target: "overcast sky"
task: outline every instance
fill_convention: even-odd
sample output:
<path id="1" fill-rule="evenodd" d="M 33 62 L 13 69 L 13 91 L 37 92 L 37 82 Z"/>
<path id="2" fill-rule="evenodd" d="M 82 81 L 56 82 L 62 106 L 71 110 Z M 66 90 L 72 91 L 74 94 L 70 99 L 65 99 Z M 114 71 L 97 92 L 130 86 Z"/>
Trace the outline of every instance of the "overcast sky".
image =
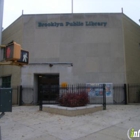
<path id="1" fill-rule="evenodd" d="M 59 13 L 71 13 L 71 2 L 72 0 L 4 0 L 4 4 L 3 23 L 3 28 L 5 28 L 8 26 L 20 16 L 21 16 L 22 12 L 23 9 L 24 13 L 25 14 L 39 14 L 44 13 L 42 14 Z M 140 0 L 73 0 L 73 11 L 75 13 L 113 13 L 115 12 L 120 13 L 122 7 L 124 13 L 138 24 L 140 25 L 139 18 L 140 20 Z"/>

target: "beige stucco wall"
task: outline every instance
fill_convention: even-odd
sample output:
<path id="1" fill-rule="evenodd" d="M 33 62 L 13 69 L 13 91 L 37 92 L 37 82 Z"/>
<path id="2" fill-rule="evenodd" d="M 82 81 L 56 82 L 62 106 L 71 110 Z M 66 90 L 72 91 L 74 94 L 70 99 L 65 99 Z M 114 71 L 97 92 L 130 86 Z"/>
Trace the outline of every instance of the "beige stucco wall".
<path id="1" fill-rule="evenodd" d="M 0 69 L 0 77 L 9 76 L 11 76 L 11 86 L 21 85 L 20 84 L 21 81 L 20 76 L 21 73 L 20 72 L 20 67 L 16 66 L 10 66 L 6 65 L 8 66 L 1 66 Z"/>
<path id="2" fill-rule="evenodd" d="M 15 22 L 5 29 L 2 33 L 2 44 L 6 44 L 12 41 L 13 40 L 18 43 L 22 45 L 23 33 L 23 27 L 22 20 L 22 16 L 15 21 Z M 11 84 L 12 85 L 20 85 L 20 79 L 21 81 L 20 75 L 21 77 L 20 69 L 22 68 L 15 66 L 0 66 L 0 77 L 10 75 L 12 75 Z M 1 51 L 2 53 L 2 50 Z M 2 61 L 2 58 L 1 59 Z"/>
<path id="3" fill-rule="evenodd" d="M 21 81 L 21 68 L 18 66 L 11 66 L 5 65 L 7 66 L 0 66 L 0 78 L 6 76 L 11 76 L 11 87 L 13 88 L 12 95 L 12 102 L 13 104 L 17 104 L 18 100 L 17 102 L 17 98 L 19 97 L 17 86 L 20 85 Z"/>
<path id="4" fill-rule="evenodd" d="M 23 27 L 22 20 L 22 16 L 15 21 L 15 22 L 5 29 L 2 33 L 2 44 L 6 44 L 12 41 L 13 40 L 18 43 L 22 45 Z M 4 66 L 0 66 L 0 77 L 9 76 L 11 76 L 11 87 L 14 87 L 20 85 L 21 81 L 21 68 L 17 66 L 13 66 L 8 65 Z M 13 90 L 13 104 L 16 104 L 17 102 L 17 95 L 16 90 Z M 1 57 L 0 58 L 1 60 L 0 61 L 3 60 L 3 50 L 0 50 Z"/>
<path id="5" fill-rule="evenodd" d="M 26 84 L 33 85 L 34 78 L 33 77 L 34 73 L 60 73 L 60 82 L 76 83 L 86 83 L 90 82 L 95 83 L 125 83 L 125 68 L 123 40 L 122 19 L 121 13 L 119 14 L 75 14 L 37 15 L 25 15 L 23 23 L 24 24 L 23 47 L 30 52 L 30 63 L 60 62 L 69 62 L 73 63 L 73 67 L 69 68 L 65 66 L 60 66 L 56 65 L 52 67 L 41 65 L 31 66 L 27 66 L 22 69 L 22 84 Z M 76 27 L 72 26 L 54 27 L 38 27 L 38 22 L 42 22 L 44 23 L 51 22 L 64 23 L 78 21 L 85 23 L 86 21 L 101 22 L 107 22 L 107 26 L 82 26 Z"/>
<path id="6" fill-rule="evenodd" d="M 123 19 L 124 35 L 124 39 L 125 53 L 126 69 L 126 75 L 127 83 L 140 83 L 140 26 L 138 25 L 130 19 L 127 16 L 123 15 Z"/>
<path id="7" fill-rule="evenodd" d="M 2 43 L 5 44 L 6 44 L 12 41 L 13 39 L 16 43 L 17 42 L 21 44 L 22 44 L 22 41 L 23 37 L 22 39 L 23 31 L 23 26 L 22 22 L 23 24 L 23 20 L 22 16 L 20 17 L 9 26 L 2 32 Z"/>

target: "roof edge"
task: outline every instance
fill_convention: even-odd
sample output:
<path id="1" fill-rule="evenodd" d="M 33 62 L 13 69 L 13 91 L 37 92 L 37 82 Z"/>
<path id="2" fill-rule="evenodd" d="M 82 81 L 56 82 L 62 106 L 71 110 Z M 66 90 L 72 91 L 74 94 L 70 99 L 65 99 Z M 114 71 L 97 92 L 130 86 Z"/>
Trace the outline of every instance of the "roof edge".
<path id="1" fill-rule="evenodd" d="M 4 31 L 11 26 L 11 25 L 24 16 L 32 16 L 45 15 L 68 15 L 81 14 L 121 14 L 130 20 L 138 26 L 140 27 L 140 25 L 134 21 L 129 17 L 125 14 L 121 12 L 115 12 L 113 13 L 107 12 L 105 13 L 53 13 L 45 14 L 47 13 L 41 14 L 23 14 L 20 16 L 8 26 L 1 32 L 3 32 Z"/>
<path id="2" fill-rule="evenodd" d="M 140 25 L 133 20 L 125 14 L 123 12 L 123 16 L 124 16 L 128 19 L 139 27 L 140 27 Z"/>

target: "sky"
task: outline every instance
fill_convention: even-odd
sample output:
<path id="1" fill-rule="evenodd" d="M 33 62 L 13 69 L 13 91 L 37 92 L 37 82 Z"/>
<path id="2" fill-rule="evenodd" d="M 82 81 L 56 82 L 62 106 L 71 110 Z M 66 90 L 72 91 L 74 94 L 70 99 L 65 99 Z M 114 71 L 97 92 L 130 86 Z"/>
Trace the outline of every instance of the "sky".
<path id="1" fill-rule="evenodd" d="M 23 9 L 23 14 L 42 14 L 61 13 L 72 13 L 72 3 L 71 5 L 72 0 L 4 0 L 3 22 L 3 29 L 7 28 L 13 22 L 19 17 L 22 15 L 22 11 Z M 125 14 L 138 24 L 140 25 L 139 18 L 140 20 L 140 0 L 73 0 L 73 13 L 118 13 L 122 12 L 122 7 L 123 9 L 123 13 Z"/>

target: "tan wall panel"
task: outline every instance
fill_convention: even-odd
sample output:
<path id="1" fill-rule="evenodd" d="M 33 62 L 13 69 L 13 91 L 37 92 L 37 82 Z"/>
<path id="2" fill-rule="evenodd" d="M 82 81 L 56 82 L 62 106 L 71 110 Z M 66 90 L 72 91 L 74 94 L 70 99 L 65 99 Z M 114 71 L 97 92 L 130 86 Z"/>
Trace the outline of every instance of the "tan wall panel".
<path id="1" fill-rule="evenodd" d="M 11 76 L 11 87 L 13 88 L 12 97 L 12 104 L 17 104 L 18 101 L 17 100 L 18 96 L 19 97 L 18 93 L 17 86 L 20 85 L 21 81 L 21 68 L 17 66 L 10 66 L 6 65 L 8 66 L 0 66 L 0 77 L 9 76 Z"/>
<path id="2" fill-rule="evenodd" d="M 23 26 L 22 22 L 23 24 L 22 20 L 22 16 L 20 17 L 13 23 L 2 32 L 2 43 L 5 44 L 6 44 L 13 40 L 21 44 L 22 44 L 22 38 Z"/>
<path id="3" fill-rule="evenodd" d="M 19 17 L 16 21 L 3 31 L 2 36 L 2 44 L 6 44 L 5 45 L 10 42 L 14 40 L 16 42 L 22 45 L 23 27 L 22 17 L 23 16 Z M 19 96 L 17 92 L 17 89 L 15 87 L 18 87 L 16 86 L 20 85 L 21 81 L 21 68 L 17 66 L 11 66 L 5 65 L 7 66 L 0 66 L 0 77 L 8 76 L 11 75 L 11 87 L 14 87 L 13 93 L 12 96 L 12 102 L 13 104 L 17 104 L 17 97 Z M 1 55 L 3 55 L 1 50 L 0 49 Z M 0 58 L 3 59 L 3 57 Z"/>
<path id="4" fill-rule="evenodd" d="M 124 33 L 124 39 L 125 51 L 126 67 L 126 71 L 127 83 L 140 83 L 140 43 L 139 45 L 140 41 L 140 26 L 135 23 L 130 19 L 124 15 L 123 17 Z"/>

